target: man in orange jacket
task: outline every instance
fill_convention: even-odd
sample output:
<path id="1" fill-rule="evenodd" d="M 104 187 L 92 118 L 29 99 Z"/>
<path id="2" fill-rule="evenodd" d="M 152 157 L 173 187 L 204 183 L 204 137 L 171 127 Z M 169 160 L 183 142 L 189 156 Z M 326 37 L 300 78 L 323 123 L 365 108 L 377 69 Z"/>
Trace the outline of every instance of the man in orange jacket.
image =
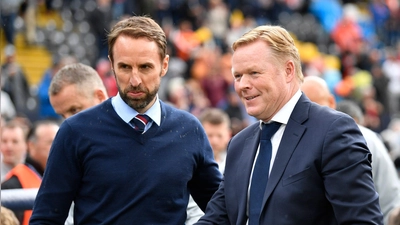
<path id="1" fill-rule="evenodd" d="M 56 134 L 59 128 L 59 124 L 57 122 L 49 120 L 42 120 L 35 123 L 32 129 L 28 135 L 28 153 L 24 163 L 16 166 L 6 175 L 5 180 L 1 185 L 1 189 L 16 189 L 21 188 L 25 189 L 30 188 L 39 188 L 47 161 L 51 145 Z M 27 210 L 23 211 L 16 211 L 14 212 L 22 225 L 28 225 L 32 210 Z"/>

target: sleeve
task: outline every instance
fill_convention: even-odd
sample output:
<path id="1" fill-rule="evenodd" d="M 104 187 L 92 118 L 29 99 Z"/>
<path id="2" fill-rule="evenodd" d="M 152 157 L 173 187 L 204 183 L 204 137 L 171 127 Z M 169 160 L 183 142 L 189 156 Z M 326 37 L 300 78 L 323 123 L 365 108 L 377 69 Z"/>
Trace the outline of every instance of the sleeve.
<path id="1" fill-rule="evenodd" d="M 204 215 L 203 211 L 201 210 L 191 196 L 190 196 L 188 205 L 187 210 L 187 218 L 185 224 L 186 225 L 191 225 L 198 221 L 200 218 L 200 217 Z"/>
<path id="2" fill-rule="evenodd" d="M 197 121 L 197 129 L 198 131 L 195 138 L 199 141 L 197 146 L 198 146 L 200 154 L 201 155 L 197 163 L 197 167 L 194 172 L 192 180 L 188 184 L 189 189 L 192 196 L 195 201 L 202 210 L 205 211 L 207 204 L 213 195 L 216 191 L 222 179 L 222 175 L 218 168 L 218 165 L 214 159 L 213 152 L 206 135 L 200 123 Z"/>
<path id="3" fill-rule="evenodd" d="M 224 182 L 223 180 L 220 184 L 219 188 L 212 198 L 208 205 L 204 216 L 200 218 L 200 220 L 196 223 L 194 224 L 199 225 L 230 225 L 227 213 L 226 205 L 225 204 L 224 186 Z"/>
<path id="4" fill-rule="evenodd" d="M 353 120 L 346 115 L 338 118 L 331 124 L 324 139 L 322 156 L 321 173 L 322 178 L 325 187 L 326 197 L 331 204 L 335 214 L 338 224 L 382 224 L 383 219 L 379 204 L 379 199 L 372 180 L 371 155 L 366 145 L 366 143 L 359 129 Z"/>
<path id="5" fill-rule="evenodd" d="M 384 218 L 385 224 L 387 224 L 389 215 L 392 210 L 396 207 L 400 207 L 400 182 L 393 162 L 390 157 L 387 149 L 377 135 L 377 134 L 372 131 L 367 133 L 363 131 L 363 134 L 366 139 L 369 148 L 372 154 L 372 169 L 374 184 L 377 191 L 379 195 L 379 201 Z"/>
<path id="6" fill-rule="evenodd" d="M 75 131 L 74 133 L 66 120 L 61 126 L 53 142 L 50 152 L 43 179 L 34 203 L 33 212 L 30 221 L 30 225 L 41 224 L 64 224 L 68 214 L 71 205 L 81 181 L 81 172 L 77 155 L 76 146 L 79 146 L 79 138 Z"/>

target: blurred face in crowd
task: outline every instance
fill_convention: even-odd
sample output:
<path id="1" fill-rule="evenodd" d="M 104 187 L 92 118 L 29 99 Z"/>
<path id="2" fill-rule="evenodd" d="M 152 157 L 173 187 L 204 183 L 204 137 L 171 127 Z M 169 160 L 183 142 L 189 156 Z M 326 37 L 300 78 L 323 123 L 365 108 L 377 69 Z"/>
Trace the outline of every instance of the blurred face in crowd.
<path id="1" fill-rule="evenodd" d="M 60 115 L 65 119 L 83 110 L 96 105 L 102 102 L 107 98 L 105 93 L 101 90 L 97 89 L 92 91 L 92 88 L 88 88 L 88 90 L 79 90 L 76 84 L 71 84 L 62 88 L 60 92 L 55 95 L 50 95 L 50 102 L 56 113 Z"/>
<path id="2" fill-rule="evenodd" d="M 302 91 L 311 101 L 323 106 L 327 106 L 333 109 L 337 108 L 336 107 L 335 97 L 331 94 L 328 87 L 323 79 L 318 77 L 311 76 L 305 78 L 303 84 L 301 85 L 301 89 Z"/>
<path id="3" fill-rule="evenodd" d="M 120 96 L 127 104 L 138 112 L 142 113 L 148 110 L 152 106 L 155 101 L 162 77 L 167 73 L 169 57 L 168 55 L 164 58 L 160 60 L 159 48 L 155 42 L 145 38 L 133 38 L 126 35 L 120 35 L 116 40 L 112 50 L 113 54 L 112 68 L 115 76 Z"/>
<path id="4" fill-rule="evenodd" d="M 217 154 L 226 151 L 226 149 L 231 137 L 231 131 L 229 125 L 225 124 L 226 123 L 217 124 L 213 124 L 209 122 L 204 122 L 203 125 L 209 141 L 213 150 L 214 154 Z"/>
<path id="5" fill-rule="evenodd" d="M 51 146 L 58 130 L 59 126 L 55 124 L 43 124 L 36 128 L 36 133 L 34 137 L 28 141 L 28 146 L 30 157 L 36 161 L 39 162 L 43 169 L 47 166 L 46 165 Z"/>
<path id="6" fill-rule="evenodd" d="M 269 46 L 263 41 L 257 40 L 240 46 L 234 51 L 232 59 L 232 71 L 234 78 L 234 84 L 235 90 L 246 108 L 248 114 L 266 122 L 270 120 L 284 105 L 291 97 L 292 93 L 296 86 L 292 83 L 295 80 L 294 63 L 290 60 L 283 62 L 274 57 Z"/>
<path id="7" fill-rule="evenodd" d="M 18 164 L 23 162 L 26 154 L 27 148 L 27 143 L 26 143 L 24 130 L 20 127 L 4 127 L 3 129 L 2 127 L 1 140 L 1 145 L 0 147 L 3 158 L 3 162 L 8 165 L 10 166 L 14 166 Z"/>

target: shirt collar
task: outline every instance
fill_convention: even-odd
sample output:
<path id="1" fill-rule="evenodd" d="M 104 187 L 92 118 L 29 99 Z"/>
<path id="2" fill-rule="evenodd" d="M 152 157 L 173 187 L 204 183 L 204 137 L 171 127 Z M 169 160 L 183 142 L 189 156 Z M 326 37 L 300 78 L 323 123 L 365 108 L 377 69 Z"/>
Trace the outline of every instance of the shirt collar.
<path id="1" fill-rule="evenodd" d="M 275 114 L 271 120 L 271 121 L 275 121 L 285 125 L 287 124 L 291 114 L 292 114 L 294 108 L 301 96 L 301 93 L 300 88 L 284 106 Z M 260 120 L 260 126 L 261 126 L 263 121 Z"/>
<path id="2" fill-rule="evenodd" d="M 113 108 L 120 117 L 122 119 L 127 123 L 129 123 L 133 117 L 134 118 L 139 113 L 124 102 L 121 97 L 119 93 L 117 93 L 117 95 L 111 98 Z M 155 103 L 143 114 L 145 114 L 151 118 L 153 122 L 160 126 L 161 114 L 161 108 L 159 99 L 157 94 Z"/>

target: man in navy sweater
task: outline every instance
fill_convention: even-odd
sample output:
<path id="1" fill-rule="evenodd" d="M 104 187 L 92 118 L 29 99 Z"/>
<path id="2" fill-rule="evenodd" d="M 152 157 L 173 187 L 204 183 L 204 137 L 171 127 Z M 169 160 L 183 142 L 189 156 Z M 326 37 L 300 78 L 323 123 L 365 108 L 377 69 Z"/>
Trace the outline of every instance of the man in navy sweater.
<path id="1" fill-rule="evenodd" d="M 169 57 L 166 53 L 166 37 L 160 26 L 148 17 L 135 16 L 118 22 L 111 30 L 108 37 L 110 59 L 119 90 L 118 95 L 66 119 L 61 126 L 52 147 L 43 180 L 36 199 L 30 224 L 61 224 L 67 216 L 71 202 L 75 201 L 74 220 L 75 224 L 184 224 L 189 196 L 191 194 L 199 206 L 204 210 L 213 193 L 217 190 L 222 177 L 219 171 L 206 135 L 199 121 L 191 114 L 177 109 L 159 100 L 157 94 L 161 78 L 167 73 Z M 132 121 L 137 115 L 145 128 Z"/>

